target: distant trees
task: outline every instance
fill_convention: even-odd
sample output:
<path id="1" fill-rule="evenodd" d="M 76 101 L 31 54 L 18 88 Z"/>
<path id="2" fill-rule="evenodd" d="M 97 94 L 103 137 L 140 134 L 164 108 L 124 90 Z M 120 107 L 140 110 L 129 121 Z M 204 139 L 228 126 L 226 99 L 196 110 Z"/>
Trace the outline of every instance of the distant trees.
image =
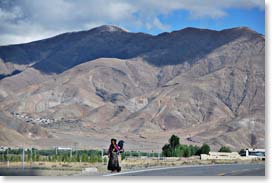
<path id="1" fill-rule="evenodd" d="M 225 146 L 222 146 L 219 150 L 218 152 L 232 152 L 230 148 Z"/>
<path id="2" fill-rule="evenodd" d="M 173 156 L 173 152 L 172 154 L 173 150 L 170 145 L 171 144 L 165 144 L 162 148 L 162 152 L 163 156 L 169 157 Z"/>
<path id="3" fill-rule="evenodd" d="M 174 135 L 172 135 L 169 140 L 169 143 L 164 145 L 162 148 L 162 152 L 163 156 L 170 157 L 189 157 L 194 155 L 207 154 L 210 152 L 210 147 L 206 144 L 204 144 L 200 147 L 197 146 L 180 144 L 180 139 L 178 136 Z"/>
<path id="4" fill-rule="evenodd" d="M 25 152 L 25 157 L 24 159 L 26 162 L 35 161 L 64 162 L 88 162 L 93 163 L 98 162 L 102 162 L 102 156 L 101 151 L 97 150 L 79 150 L 71 152 L 72 151 L 59 151 L 56 153 L 55 149 L 41 150 L 36 149 L 32 148 L 33 149 L 26 149 Z M 15 162 L 22 161 L 22 157 L 23 151 L 22 149 L 8 149 L 4 151 L 0 151 L 0 161 L 8 161 Z"/>
<path id="5" fill-rule="evenodd" d="M 179 144 L 180 146 L 180 138 L 178 136 L 174 135 L 172 135 L 169 140 L 169 145 L 170 143 L 171 148 L 175 149 Z"/>
<path id="6" fill-rule="evenodd" d="M 203 144 L 200 149 L 200 154 L 209 154 L 210 150 L 210 149 L 209 145 L 205 144 Z"/>
<path id="7" fill-rule="evenodd" d="M 246 152 L 246 150 L 245 149 L 241 149 L 239 152 L 239 154 L 247 153 Z"/>

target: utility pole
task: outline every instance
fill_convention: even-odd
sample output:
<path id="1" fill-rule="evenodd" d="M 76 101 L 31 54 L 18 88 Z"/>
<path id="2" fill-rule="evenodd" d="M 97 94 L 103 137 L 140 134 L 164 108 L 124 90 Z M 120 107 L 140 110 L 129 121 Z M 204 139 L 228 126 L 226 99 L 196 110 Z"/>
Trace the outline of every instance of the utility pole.
<path id="1" fill-rule="evenodd" d="M 2 154 L 3 154 L 2 149 L 0 149 L 1 155 L 1 163 L 0 161 L 2 167 L 2 162 L 4 162 Z M 1 147 L 0 146 L 0 148 L 1 148 Z"/>
<path id="2" fill-rule="evenodd" d="M 77 144 L 79 143 L 75 142 L 74 144 L 75 148 L 74 146 L 75 152 L 76 156 L 77 154 Z"/>
<path id="3" fill-rule="evenodd" d="M 30 153 L 30 158 L 32 164 L 32 148 L 31 146 Z"/>
<path id="4" fill-rule="evenodd" d="M 57 154 L 57 147 L 55 147 L 56 160 L 57 163 L 57 157 L 58 159 Z"/>
<path id="5" fill-rule="evenodd" d="M 8 147 L 7 149 L 7 166 L 9 169 L 9 153 L 8 155 L 9 151 L 8 153 Z"/>
<path id="6" fill-rule="evenodd" d="M 104 158 L 103 160 L 104 152 L 103 147 L 101 151 L 102 165 L 104 162 Z"/>
<path id="7" fill-rule="evenodd" d="M 3 163 L 4 161 L 4 147 L 2 151 L 1 149 L 2 158 Z"/>
<path id="8" fill-rule="evenodd" d="M 36 150 L 34 150 L 34 157 L 35 157 L 34 161 L 36 161 L 36 155 L 37 157 Z"/>
<path id="9" fill-rule="evenodd" d="M 31 146 L 30 153 L 31 165 L 31 169 L 32 167 L 32 148 Z"/>
<path id="10" fill-rule="evenodd" d="M 23 146 L 22 157 L 22 167 L 23 171 L 24 169 L 25 163 L 24 165 L 25 157 L 25 150 Z"/>

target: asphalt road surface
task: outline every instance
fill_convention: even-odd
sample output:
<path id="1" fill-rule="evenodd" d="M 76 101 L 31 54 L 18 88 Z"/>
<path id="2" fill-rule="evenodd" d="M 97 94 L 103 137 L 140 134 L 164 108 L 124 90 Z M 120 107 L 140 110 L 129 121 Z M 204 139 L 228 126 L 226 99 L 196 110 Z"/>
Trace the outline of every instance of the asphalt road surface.
<path id="1" fill-rule="evenodd" d="M 265 176 L 265 164 L 223 164 L 221 165 L 197 165 L 187 166 L 171 167 L 159 168 L 147 169 L 137 170 L 125 172 L 109 174 L 105 175 L 106 176 Z"/>

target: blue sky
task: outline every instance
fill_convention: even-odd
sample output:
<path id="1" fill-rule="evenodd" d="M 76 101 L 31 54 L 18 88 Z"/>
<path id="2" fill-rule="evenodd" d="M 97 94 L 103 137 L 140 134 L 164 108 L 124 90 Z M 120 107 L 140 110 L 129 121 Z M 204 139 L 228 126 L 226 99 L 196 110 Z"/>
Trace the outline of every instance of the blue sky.
<path id="1" fill-rule="evenodd" d="M 262 34 L 265 33 L 265 0 L 136 0 L 45 0 L 0 0 L 0 45 L 23 43 L 43 39 L 67 32 L 86 30 L 99 26 L 107 24 L 116 25 L 126 29 L 132 32 L 143 32 L 156 35 L 162 32 L 177 30 L 187 27 L 193 27 L 220 30 L 233 27 L 246 26 Z"/>
<path id="2" fill-rule="evenodd" d="M 172 12 L 169 16 L 159 16 L 160 21 L 164 24 L 170 24 L 172 30 L 176 30 L 187 27 L 193 27 L 210 29 L 219 30 L 241 26 L 245 26 L 250 28 L 261 34 L 265 34 L 265 11 L 258 8 L 246 9 L 234 8 L 226 10 L 227 14 L 226 16 L 214 19 L 209 17 L 202 18 L 198 19 L 191 18 L 188 11 L 181 10 Z M 149 32 L 153 34 L 157 34 L 161 32 L 160 28 L 151 30 L 143 29 L 139 31 Z"/>

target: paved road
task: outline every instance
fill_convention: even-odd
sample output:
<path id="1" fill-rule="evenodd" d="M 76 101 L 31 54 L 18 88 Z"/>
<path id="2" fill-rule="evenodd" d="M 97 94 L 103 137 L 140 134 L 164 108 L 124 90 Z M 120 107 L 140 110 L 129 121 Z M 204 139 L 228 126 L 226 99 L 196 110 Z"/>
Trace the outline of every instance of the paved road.
<path id="1" fill-rule="evenodd" d="M 108 174 L 105 176 L 265 176 L 265 164 L 226 164 L 222 165 L 197 165 L 189 166 L 169 167 L 161 168 L 147 169 L 124 172 L 112 174 Z"/>

